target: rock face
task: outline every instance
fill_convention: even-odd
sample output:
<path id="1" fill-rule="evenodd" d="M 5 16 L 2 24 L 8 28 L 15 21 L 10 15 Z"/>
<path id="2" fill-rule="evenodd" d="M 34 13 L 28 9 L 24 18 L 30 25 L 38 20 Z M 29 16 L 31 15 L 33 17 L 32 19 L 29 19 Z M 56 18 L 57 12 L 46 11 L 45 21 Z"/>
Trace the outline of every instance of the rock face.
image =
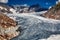
<path id="1" fill-rule="evenodd" d="M 28 10 L 31 12 L 33 11 L 34 12 L 38 12 L 48 10 L 46 8 L 42 8 L 39 4 L 33 4 L 35 5 L 31 5 Z"/>
<path id="2" fill-rule="evenodd" d="M 49 9 L 45 14 L 41 15 L 47 18 L 50 18 L 60 20 L 60 3 L 57 4 L 50 9 Z"/>
<path id="3" fill-rule="evenodd" d="M 16 26 L 16 22 L 5 15 L 4 14 L 0 14 L 0 23 L 3 27 L 14 26 Z M 3 25 L 4 25 L 5 26 L 3 26 Z"/>
<path id="4" fill-rule="evenodd" d="M 9 40 L 14 37 L 18 35 L 20 33 L 16 31 L 18 28 L 17 23 L 12 19 L 2 13 L 0 13 L 0 40 Z"/>
<path id="5" fill-rule="evenodd" d="M 42 8 L 39 4 L 36 4 L 32 5 L 28 6 L 30 5 L 23 6 L 25 5 L 13 5 L 15 10 L 17 11 L 15 12 L 22 13 L 30 13 L 34 12 L 32 13 L 37 12 L 48 10 L 46 8 Z"/>
<path id="6" fill-rule="evenodd" d="M 3 13 L 7 13 L 5 14 L 12 13 L 13 13 L 13 12 L 15 9 L 14 10 L 13 6 L 5 4 L 6 3 L 0 3 L 0 14 L 2 12 Z"/>

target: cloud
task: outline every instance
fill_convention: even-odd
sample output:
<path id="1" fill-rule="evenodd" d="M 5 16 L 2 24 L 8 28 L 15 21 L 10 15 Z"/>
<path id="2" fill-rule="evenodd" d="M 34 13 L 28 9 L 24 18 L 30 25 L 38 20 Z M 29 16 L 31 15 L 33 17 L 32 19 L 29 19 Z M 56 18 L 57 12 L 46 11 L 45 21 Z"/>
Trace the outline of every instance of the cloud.
<path id="1" fill-rule="evenodd" d="M 60 0 L 58 0 L 59 1 L 60 3 Z"/>
<path id="2" fill-rule="evenodd" d="M 7 1 L 9 0 L 0 0 L 0 2 L 5 3 L 9 2 Z"/>

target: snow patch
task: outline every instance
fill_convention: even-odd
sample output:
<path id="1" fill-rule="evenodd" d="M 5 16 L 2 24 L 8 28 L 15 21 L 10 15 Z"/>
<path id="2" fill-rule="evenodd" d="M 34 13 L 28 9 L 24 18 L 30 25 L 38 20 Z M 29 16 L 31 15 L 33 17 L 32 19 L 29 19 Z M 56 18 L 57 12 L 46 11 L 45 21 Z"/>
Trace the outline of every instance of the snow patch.
<path id="1" fill-rule="evenodd" d="M 46 40 L 60 40 L 60 35 L 52 35 Z"/>

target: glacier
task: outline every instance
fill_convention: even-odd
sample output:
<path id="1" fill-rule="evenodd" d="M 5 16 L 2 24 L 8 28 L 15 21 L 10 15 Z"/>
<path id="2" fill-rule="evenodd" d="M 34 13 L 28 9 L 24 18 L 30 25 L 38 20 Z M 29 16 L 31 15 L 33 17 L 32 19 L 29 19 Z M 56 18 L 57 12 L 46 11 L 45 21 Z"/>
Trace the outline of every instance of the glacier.
<path id="1" fill-rule="evenodd" d="M 52 35 L 58 35 L 59 34 L 60 36 L 60 20 L 49 19 L 39 16 L 32 14 L 20 14 L 14 13 L 16 14 L 8 14 L 6 15 L 12 18 L 18 22 L 19 29 L 17 30 L 21 32 L 22 33 L 18 34 L 20 35 L 10 40 L 48 40 L 48 38 Z"/>

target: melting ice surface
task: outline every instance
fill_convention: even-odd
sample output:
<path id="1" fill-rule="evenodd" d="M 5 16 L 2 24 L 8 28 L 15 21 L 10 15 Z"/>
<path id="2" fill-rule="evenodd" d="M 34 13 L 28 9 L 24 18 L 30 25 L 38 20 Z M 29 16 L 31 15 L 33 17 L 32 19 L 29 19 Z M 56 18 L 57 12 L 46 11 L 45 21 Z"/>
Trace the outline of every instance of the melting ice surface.
<path id="1" fill-rule="evenodd" d="M 17 21 L 19 26 L 20 26 L 19 31 L 21 31 L 21 33 L 19 34 L 20 35 L 12 39 L 13 40 L 41 40 L 46 39 L 47 40 L 47 37 L 48 39 L 51 35 L 55 35 L 60 34 L 60 21 L 58 20 L 56 20 L 44 18 L 40 16 L 33 15 L 27 14 L 8 14 L 8 16 L 13 17 L 14 17 L 16 21 Z"/>

